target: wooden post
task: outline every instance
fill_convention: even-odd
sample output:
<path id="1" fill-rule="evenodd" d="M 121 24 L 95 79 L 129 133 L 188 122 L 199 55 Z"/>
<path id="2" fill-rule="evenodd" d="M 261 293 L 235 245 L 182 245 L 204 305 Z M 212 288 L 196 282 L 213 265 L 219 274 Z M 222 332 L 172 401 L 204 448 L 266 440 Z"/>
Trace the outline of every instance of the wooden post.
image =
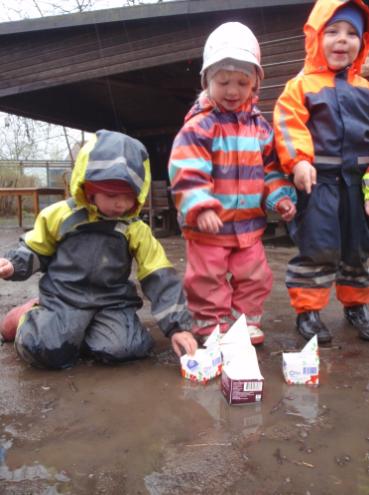
<path id="1" fill-rule="evenodd" d="M 22 197 L 21 195 L 17 195 L 17 209 L 18 223 L 19 227 L 22 227 L 23 223 L 22 222 Z"/>
<path id="2" fill-rule="evenodd" d="M 34 216 L 36 217 L 38 214 L 40 210 L 39 203 L 39 194 L 37 190 L 36 189 L 33 193 L 33 204 Z"/>

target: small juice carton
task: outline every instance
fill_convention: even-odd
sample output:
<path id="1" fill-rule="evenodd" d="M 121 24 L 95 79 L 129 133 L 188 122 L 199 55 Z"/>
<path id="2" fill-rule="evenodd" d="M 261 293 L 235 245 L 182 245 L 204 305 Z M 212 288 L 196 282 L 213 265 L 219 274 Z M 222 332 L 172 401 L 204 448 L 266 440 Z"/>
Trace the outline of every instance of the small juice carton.
<path id="1" fill-rule="evenodd" d="M 283 374 L 285 379 L 288 384 L 298 384 L 319 385 L 319 367 L 320 363 L 317 337 L 316 335 L 311 338 L 300 352 L 294 352 L 282 353 Z"/>
<path id="2" fill-rule="evenodd" d="M 221 374 L 222 366 L 222 357 L 219 344 L 220 340 L 220 333 L 219 326 L 218 324 L 205 343 L 205 349 L 197 349 L 193 357 L 186 354 L 180 358 L 182 376 L 190 381 L 197 382 L 204 384 Z"/>

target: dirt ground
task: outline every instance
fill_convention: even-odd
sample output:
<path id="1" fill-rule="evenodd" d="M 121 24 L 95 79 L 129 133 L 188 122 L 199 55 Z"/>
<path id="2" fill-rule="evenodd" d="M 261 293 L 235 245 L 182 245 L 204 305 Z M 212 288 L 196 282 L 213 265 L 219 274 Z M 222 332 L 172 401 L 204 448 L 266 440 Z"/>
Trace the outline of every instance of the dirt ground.
<path id="1" fill-rule="evenodd" d="M 32 369 L 18 359 L 11 343 L 0 346 L 0 495 L 108 494 L 117 495 L 191 495 L 195 494 L 230 495 L 369 495 L 369 344 L 358 339 L 356 332 L 344 322 L 341 309 L 334 298 L 322 316 L 334 333 L 332 345 L 321 348 L 321 385 L 317 388 L 284 384 L 280 351 L 301 349 L 306 342 L 297 334 L 283 281 L 286 262 L 295 251 L 292 247 L 270 247 L 266 250 L 275 276 L 274 290 L 267 303 L 263 327 L 267 341 L 256 349 L 265 381 L 263 401 L 258 405 L 229 406 L 221 394 L 219 378 L 205 386 L 191 383 L 180 377 L 178 360 L 170 349 L 169 343 L 154 325 L 146 303 L 140 315 L 157 339 L 154 355 L 148 359 L 112 367 L 82 361 L 72 369 L 56 372 Z M 37 294 L 38 275 L 24 283 L 0 282 L 0 318 L 10 308 Z M 184 268 L 184 244 L 179 236 L 162 239 L 169 256 L 182 275 Z M 14 245 L 21 231 L 17 229 L 2 230 L 0 241 L 0 252 Z"/>

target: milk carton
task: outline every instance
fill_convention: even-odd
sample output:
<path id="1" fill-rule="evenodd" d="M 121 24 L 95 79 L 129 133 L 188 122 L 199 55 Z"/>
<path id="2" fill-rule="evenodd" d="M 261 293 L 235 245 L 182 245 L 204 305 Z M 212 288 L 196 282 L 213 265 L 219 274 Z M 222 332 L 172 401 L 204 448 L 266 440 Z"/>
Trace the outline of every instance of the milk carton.
<path id="1" fill-rule="evenodd" d="M 223 358 L 223 365 L 221 383 L 221 391 L 229 404 L 242 404 L 259 402 L 262 400 L 264 379 L 260 371 L 256 351 L 250 340 L 245 315 L 241 315 L 240 317 L 229 330 L 221 339 L 220 346 Z"/>
<path id="2" fill-rule="evenodd" d="M 182 376 L 190 381 L 197 382 L 204 384 L 221 374 L 222 366 L 222 358 L 220 348 L 220 333 L 219 326 L 218 324 L 205 343 L 205 349 L 197 349 L 193 357 L 186 354 L 180 358 Z"/>
<path id="3" fill-rule="evenodd" d="M 319 366 L 320 362 L 319 357 L 319 349 L 316 335 L 308 341 L 308 342 L 300 352 L 294 352 L 282 353 L 282 362 L 284 378 L 288 384 L 298 384 L 319 385 Z"/>

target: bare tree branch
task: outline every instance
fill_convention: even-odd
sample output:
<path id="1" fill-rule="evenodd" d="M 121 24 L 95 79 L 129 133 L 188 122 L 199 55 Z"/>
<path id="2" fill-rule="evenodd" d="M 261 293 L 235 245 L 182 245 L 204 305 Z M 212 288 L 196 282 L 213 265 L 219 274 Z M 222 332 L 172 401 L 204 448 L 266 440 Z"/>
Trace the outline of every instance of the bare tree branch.
<path id="1" fill-rule="evenodd" d="M 63 129 L 65 140 L 67 144 L 69 155 L 71 161 L 74 162 L 74 156 L 73 158 L 72 148 L 70 144 L 69 138 L 65 127 L 63 127 Z"/>
<path id="2" fill-rule="evenodd" d="M 43 13 L 39 6 L 37 1 L 36 0 L 32 0 L 35 7 L 37 11 L 38 11 L 40 16 L 43 17 Z"/>

